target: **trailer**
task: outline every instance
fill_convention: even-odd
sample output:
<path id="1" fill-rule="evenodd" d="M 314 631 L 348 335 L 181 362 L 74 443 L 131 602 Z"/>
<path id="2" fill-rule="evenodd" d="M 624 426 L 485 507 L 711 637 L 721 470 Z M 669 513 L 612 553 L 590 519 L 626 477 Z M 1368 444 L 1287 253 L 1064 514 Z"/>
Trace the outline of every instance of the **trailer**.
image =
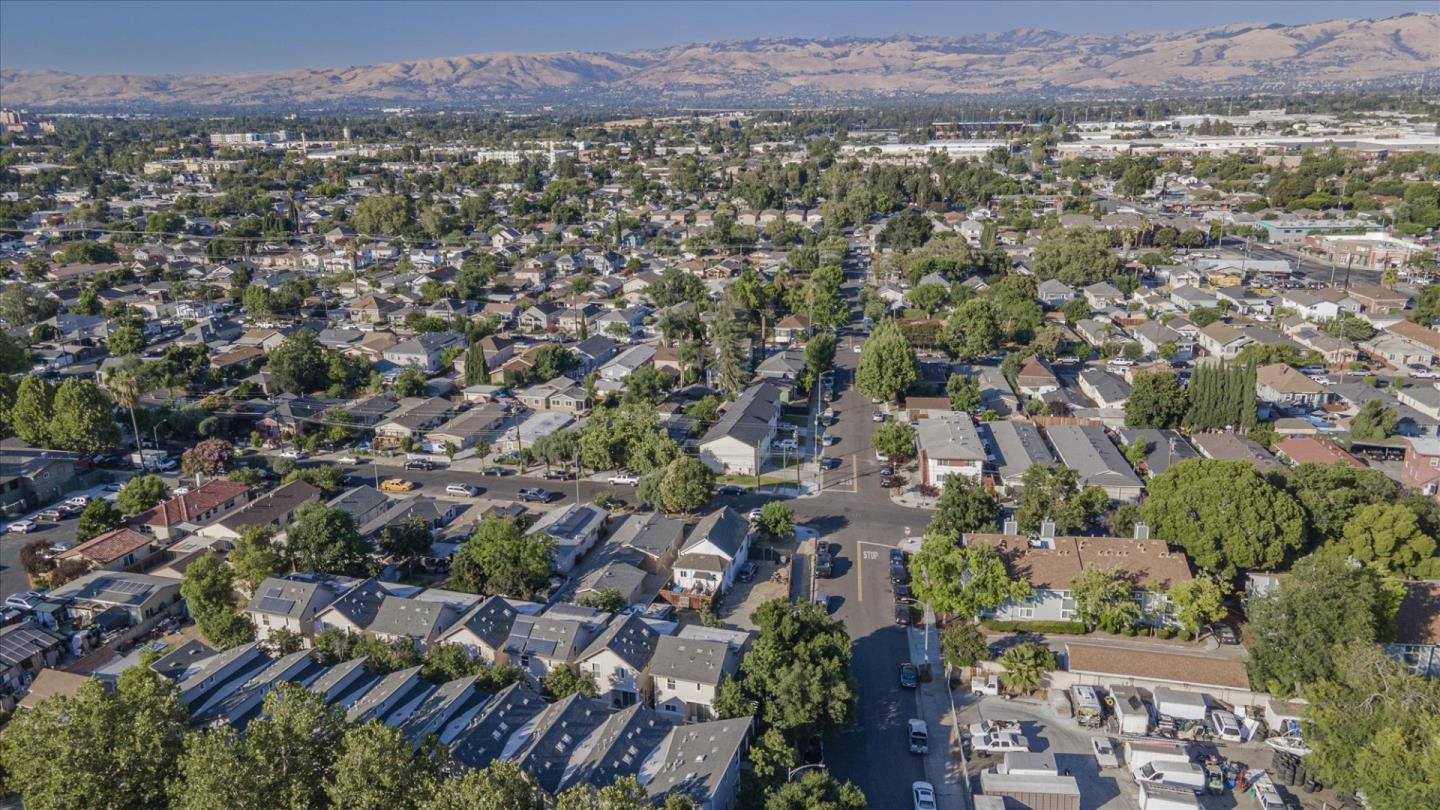
<path id="1" fill-rule="evenodd" d="M 1103 707 L 1098 692 L 1094 687 L 1086 685 L 1076 685 L 1071 688 L 1071 697 L 1074 707 L 1076 720 L 1082 727 L 1097 728 L 1103 725 Z"/>
<path id="2" fill-rule="evenodd" d="M 1208 705 L 1205 695 L 1161 686 L 1153 689 L 1156 712 L 1160 715 L 1187 721 L 1205 721 L 1207 717 Z"/>
<path id="3" fill-rule="evenodd" d="M 1116 721 L 1117 731 L 1122 734 L 1131 734 L 1144 735 L 1150 730 L 1151 722 L 1150 710 L 1136 687 L 1116 685 L 1109 688 L 1110 694 L 1106 702 L 1110 705 Z"/>
<path id="4" fill-rule="evenodd" d="M 1140 783 L 1139 788 L 1139 810 L 1197 810 L 1200 806 L 1199 801 L 1193 793 L 1182 788 L 1175 788 L 1170 786 Z"/>

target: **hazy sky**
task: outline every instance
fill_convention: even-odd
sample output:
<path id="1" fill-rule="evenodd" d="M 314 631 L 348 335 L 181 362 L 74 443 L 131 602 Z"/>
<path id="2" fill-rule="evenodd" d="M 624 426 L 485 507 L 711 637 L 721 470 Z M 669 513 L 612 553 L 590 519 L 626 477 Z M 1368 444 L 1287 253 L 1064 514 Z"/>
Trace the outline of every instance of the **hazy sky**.
<path id="1" fill-rule="evenodd" d="M 4 0 L 0 4 L 0 66 L 91 73 L 249 72 L 309 66 L 333 67 L 500 51 L 622 51 L 697 41 L 766 37 L 881 36 L 903 33 L 950 35 L 1031 27 L 1073 32 L 1118 32 L 1138 30 L 1183 30 L 1237 22 L 1299 23 L 1364 15 L 1372 19 L 1437 8 L 1437 0 L 1294 1 L 1044 2 L 723 2 L 404 2 L 75 2 Z"/>

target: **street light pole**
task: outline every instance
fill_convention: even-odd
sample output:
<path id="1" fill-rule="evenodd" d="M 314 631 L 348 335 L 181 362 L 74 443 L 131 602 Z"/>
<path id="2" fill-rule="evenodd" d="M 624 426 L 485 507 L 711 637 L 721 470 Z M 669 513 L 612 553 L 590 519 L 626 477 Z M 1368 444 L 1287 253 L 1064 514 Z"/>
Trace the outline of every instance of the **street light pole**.
<path id="1" fill-rule="evenodd" d="M 811 768 L 818 768 L 822 769 L 825 767 L 823 763 L 816 763 L 812 764 L 807 764 L 789 770 L 787 776 L 787 782 L 793 781 L 796 774 Z"/>

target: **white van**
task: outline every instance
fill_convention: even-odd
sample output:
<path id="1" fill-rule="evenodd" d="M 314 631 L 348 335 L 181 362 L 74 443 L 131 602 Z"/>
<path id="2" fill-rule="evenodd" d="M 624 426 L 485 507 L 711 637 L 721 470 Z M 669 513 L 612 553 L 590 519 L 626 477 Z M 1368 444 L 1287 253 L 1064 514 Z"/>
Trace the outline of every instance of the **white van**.
<path id="1" fill-rule="evenodd" d="M 1241 724 L 1236 715 L 1229 711 L 1213 710 L 1210 714 L 1209 721 L 1210 729 L 1214 736 L 1222 740 L 1234 742 L 1241 742 L 1243 736 Z"/>

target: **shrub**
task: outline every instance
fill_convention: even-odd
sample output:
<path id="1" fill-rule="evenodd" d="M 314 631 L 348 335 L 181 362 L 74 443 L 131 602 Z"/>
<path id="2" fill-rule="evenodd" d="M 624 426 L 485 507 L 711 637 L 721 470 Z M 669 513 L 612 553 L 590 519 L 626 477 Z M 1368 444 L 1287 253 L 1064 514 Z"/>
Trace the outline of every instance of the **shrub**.
<path id="1" fill-rule="evenodd" d="M 1168 640 L 1173 639 L 1176 635 L 1176 630 L 1172 627 L 1167 626 L 1160 628 L 1157 632 L 1157 637 L 1163 640 Z"/>
<path id="2" fill-rule="evenodd" d="M 998 632 L 1010 632 L 1026 634 L 1052 634 L 1083 635 L 1090 631 L 1081 623 L 1069 621 L 1005 621 L 986 619 L 981 622 L 987 629 Z"/>

